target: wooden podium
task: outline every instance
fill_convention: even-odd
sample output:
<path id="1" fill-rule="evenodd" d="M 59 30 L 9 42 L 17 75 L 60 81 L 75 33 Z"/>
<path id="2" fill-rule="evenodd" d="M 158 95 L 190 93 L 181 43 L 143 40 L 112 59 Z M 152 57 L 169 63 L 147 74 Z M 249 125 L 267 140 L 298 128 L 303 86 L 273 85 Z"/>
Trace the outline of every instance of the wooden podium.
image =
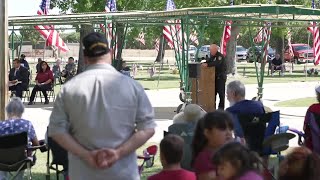
<path id="1" fill-rule="evenodd" d="M 197 79 L 195 78 L 190 78 L 192 84 L 191 93 L 192 103 L 197 104 L 202 107 L 205 111 L 210 112 L 215 110 L 216 109 L 215 100 L 215 67 L 202 67 L 201 65 L 200 70 L 200 78 L 198 78 L 198 86 L 197 83 Z M 197 85 L 198 87 L 198 95 L 197 92 Z"/>

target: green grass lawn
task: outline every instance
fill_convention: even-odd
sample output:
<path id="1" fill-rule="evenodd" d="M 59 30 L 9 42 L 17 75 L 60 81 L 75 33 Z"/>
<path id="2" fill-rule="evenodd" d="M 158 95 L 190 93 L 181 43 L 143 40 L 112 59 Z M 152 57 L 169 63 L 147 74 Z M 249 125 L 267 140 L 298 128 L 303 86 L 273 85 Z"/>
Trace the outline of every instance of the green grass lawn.
<path id="1" fill-rule="evenodd" d="M 317 102 L 316 99 L 316 97 L 307 97 L 308 98 L 291 99 L 293 100 L 282 101 L 275 104 L 275 106 L 282 107 L 307 107 L 311 105 L 312 104 Z"/>
<path id="2" fill-rule="evenodd" d="M 162 68 L 160 68 L 161 64 L 155 64 L 156 71 L 153 77 L 149 77 L 148 68 L 152 67 L 153 63 L 151 62 L 138 62 L 138 64 L 143 66 L 143 70 L 138 68 L 138 72 L 135 79 L 141 83 L 145 89 L 160 89 L 175 88 L 179 88 L 180 82 L 180 77 L 178 73 L 174 74 L 172 69 L 174 66 L 172 65 L 164 64 Z M 268 76 L 267 68 L 265 72 L 264 83 L 280 83 L 295 82 L 316 81 L 320 81 L 320 76 L 305 77 L 304 70 L 304 64 L 294 65 L 294 71 L 290 74 L 286 71 L 285 76 L 281 77 L 277 72 L 272 76 Z M 246 84 L 257 84 L 257 80 L 254 63 L 237 63 L 237 71 L 239 76 L 235 77 L 229 77 L 227 82 L 234 80 L 240 80 Z M 30 63 L 30 67 L 32 68 L 33 76 L 33 80 L 35 77 L 35 64 Z M 129 66 L 137 62 L 128 62 Z M 60 89 L 55 88 L 56 92 Z M 314 66 L 308 65 L 309 68 Z M 34 80 L 31 82 L 34 83 Z"/>
<path id="3" fill-rule="evenodd" d="M 37 153 L 37 159 L 36 166 L 35 164 L 32 168 L 32 174 L 33 180 L 45 180 L 46 174 L 46 172 L 47 152 L 43 153 L 42 154 L 39 150 Z M 153 167 L 149 168 L 145 168 L 142 174 L 141 178 L 142 180 L 146 180 L 149 176 L 154 174 L 160 171 L 162 168 L 159 157 L 159 150 L 155 159 L 155 163 Z M 148 146 L 153 145 L 157 145 L 159 144 L 152 143 L 148 143 L 144 145 L 136 151 L 137 155 L 142 155 L 143 150 L 147 148 Z M 54 177 L 56 177 L 55 173 L 52 169 L 51 172 L 50 179 L 52 180 L 57 179 Z M 138 164 L 140 164 L 143 162 L 139 160 L 138 159 Z M 62 175 L 61 178 L 62 179 L 63 179 Z"/>
<path id="4" fill-rule="evenodd" d="M 165 64 L 161 72 L 159 77 L 159 73 L 160 65 L 156 65 L 157 69 L 156 73 L 151 79 L 147 72 L 147 68 L 151 67 L 151 64 L 146 64 L 145 62 L 144 66 L 144 70 L 138 70 L 138 75 L 134 78 L 137 80 L 146 88 L 150 89 L 154 89 L 177 88 L 179 87 L 180 78 L 178 74 L 172 74 L 173 70 L 169 70 L 169 66 Z M 274 76 L 268 75 L 267 71 L 265 72 L 264 83 L 278 83 L 299 82 L 320 81 L 320 76 L 316 76 L 306 77 L 304 73 L 304 65 L 294 65 L 294 69 L 292 73 L 286 72 L 284 77 L 280 76 L 278 72 L 274 72 Z M 229 77 L 227 83 L 233 80 L 240 80 L 246 84 L 257 84 L 257 78 L 254 63 L 237 63 L 237 71 L 239 76 L 233 77 Z M 159 79 L 159 85 L 157 84 Z"/>

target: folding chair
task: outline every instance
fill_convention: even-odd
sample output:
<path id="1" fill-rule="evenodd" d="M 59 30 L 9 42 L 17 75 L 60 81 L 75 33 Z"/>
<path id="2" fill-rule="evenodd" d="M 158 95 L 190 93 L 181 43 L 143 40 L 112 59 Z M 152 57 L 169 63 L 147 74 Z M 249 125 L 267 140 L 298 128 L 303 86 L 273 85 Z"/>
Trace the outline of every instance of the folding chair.
<path id="1" fill-rule="evenodd" d="M 170 134 L 174 134 L 179 136 L 183 138 L 184 139 L 183 156 L 181 162 L 181 167 L 188 170 L 192 170 L 191 163 L 192 152 L 191 148 L 192 140 L 193 142 L 194 131 L 196 124 L 194 123 L 187 123 L 183 124 L 174 124 L 170 126 L 169 125 L 168 132 L 164 132 L 164 135 Z"/>
<path id="2" fill-rule="evenodd" d="M 142 174 L 142 172 L 144 169 L 144 167 L 149 168 L 153 166 L 154 165 L 154 161 L 156 154 L 158 150 L 158 147 L 155 145 L 151 145 L 153 146 L 150 146 L 143 151 L 143 155 L 141 156 L 137 156 L 138 159 L 142 159 L 143 160 L 142 164 L 138 167 L 139 173 L 140 174 Z"/>
<path id="3" fill-rule="evenodd" d="M 56 179 L 59 180 L 59 175 L 62 174 L 65 176 L 68 170 L 68 154 L 66 150 L 64 149 L 51 138 L 49 136 L 47 139 L 48 142 L 47 143 L 48 150 L 47 155 L 47 171 L 46 180 L 50 180 L 50 170 L 54 170 L 56 173 Z M 52 160 L 50 164 L 50 150 L 52 155 Z M 59 166 L 62 166 L 62 170 L 59 170 Z"/>
<path id="4" fill-rule="evenodd" d="M 22 91 L 22 100 L 21 98 L 22 102 L 29 102 L 30 93 L 29 86 L 26 90 Z M 10 98 L 14 96 L 16 96 L 16 91 L 11 91 L 11 93 Z"/>
<path id="5" fill-rule="evenodd" d="M 31 79 L 30 81 L 31 77 L 31 75 L 29 72 L 29 78 L 27 84 L 28 82 L 28 85 L 26 89 L 22 91 L 22 102 L 29 102 L 30 92 L 29 88 L 31 84 Z M 11 96 L 9 97 L 13 97 L 13 95 L 16 95 L 16 91 L 11 91 Z"/>
<path id="6" fill-rule="evenodd" d="M 53 82 L 50 89 L 45 92 L 47 92 L 49 103 L 51 98 L 53 103 L 55 100 L 55 95 L 54 86 L 55 86 Z M 42 96 L 42 92 L 41 91 L 37 91 L 36 94 L 35 100 L 36 98 L 37 100 L 38 95 L 40 97 L 40 101 L 42 104 L 42 101 L 43 103 L 42 98 L 45 98 Z"/>
<path id="7" fill-rule="evenodd" d="M 9 179 L 14 179 L 21 173 L 26 169 L 28 174 L 27 173 L 28 180 L 32 179 L 31 172 L 31 167 L 35 164 L 33 156 L 35 155 L 35 150 L 42 147 L 43 146 L 31 147 L 33 148 L 28 148 L 28 139 L 27 132 L 22 132 L 22 133 L 10 135 L 2 136 L 0 138 L 0 171 L 8 172 L 12 177 Z M 27 155 L 31 153 L 31 156 Z M 33 152 L 34 150 L 34 154 L 32 154 Z"/>
<path id="8" fill-rule="evenodd" d="M 276 112 L 267 113 L 260 115 L 252 115 L 238 114 L 237 117 L 239 122 L 241 126 L 242 133 L 243 134 L 239 135 L 244 137 L 249 148 L 251 150 L 256 152 L 261 156 L 267 155 L 274 154 L 271 150 L 271 148 L 263 148 L 263 143 L 264 139 L 274 134 L 276 129 L 280 124 L 280 111 L 274 111 Z"/>

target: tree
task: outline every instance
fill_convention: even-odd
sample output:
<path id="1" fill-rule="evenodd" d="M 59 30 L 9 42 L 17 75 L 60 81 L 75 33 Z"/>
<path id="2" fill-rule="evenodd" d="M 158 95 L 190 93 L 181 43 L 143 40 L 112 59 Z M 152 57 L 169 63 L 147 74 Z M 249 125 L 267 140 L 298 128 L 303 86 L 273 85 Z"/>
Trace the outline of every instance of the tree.
<path id="1" fill-rule="evenodd" d="M 78 43 L 80 39 L 80 33 L 78 32 L 73 32 L 71 33 L 61 33 L 60 35 L 62 39 L 68 43 Z"/>
<path id="2" fill-rule="evenodd" d="M 67 1 L 63 0 L 53 0 L 51 1 L 52 5 L 51 7 L 59 7 L 61 11 L 61 12 L 65 13 L 66 11 L 70 9 L 74 13 L 95 12 L 102 12 L 104 11 L 105 3 L 104 1 L 84 0 L 71 0 Z M 79 50 L 78 67 L 77 73 L 81 73 L 84 70 L 85 66 L 83 56 L 83 49 L 82 40 L 85 35 L 92 31 L 92 25 L 81 24 L 77 25 L 77 29 L 80 29 L 80 46 Z"/>
<path id="3" fill-rule="evenodd" d="M 67 1 L 63 0 L 51 0 L 52 7 L 59 7 L 61 10 L 61 12 L 65 12 L 70 9 L 75 13 L 94 12 L 103 12 L 105 7 L 106 1 L 100 0 L 101 1 L 91 0 L 71 0 Z M 142 10 L 146 10 L 146 6 L 154 7 L 158 7 L 159 2 L 155 0 L 143 1 L 145 0 L 117 0 L 117 11 Z M 82 39 L 87 33 L 92 31 L 92 27 L 87 25 L 80 25 L 79 30 L 80 28 L 80 45 L 79 52 L 78 69 L 78 73 L 82 72 L 84 68 L 84 64 L 82 50 Z M 118 47 L 121 47 L 124 42 L 123 34 L 124 32 L 124 24 L 116 24 L 117 30 L 117 36 L 119 40 Z M 118 53 L 115 58 L 121 60 L 121 51 L 118 51 Z"/>
<path id="4" fill-rule="evenodd" d="M 23 36 L 23 39 L 32 42 L 30 43 L 34 46 L 38 44 L 38 42 L 42 40 L 42 38 L 39 32 L 35 30 L 33 26 L 24 26 L 19 29 L 21 36 Z"/>

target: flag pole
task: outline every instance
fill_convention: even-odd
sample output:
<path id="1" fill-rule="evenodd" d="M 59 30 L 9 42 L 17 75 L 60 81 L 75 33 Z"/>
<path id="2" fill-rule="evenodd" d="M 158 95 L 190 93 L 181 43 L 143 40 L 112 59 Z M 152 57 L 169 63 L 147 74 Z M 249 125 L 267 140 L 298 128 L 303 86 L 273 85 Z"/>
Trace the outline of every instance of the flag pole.
<path id="1" fill-rule="evenodd" d="M 309 53 L 307 53 L 307 59 L 305 65 L 305 83 L 307 80 L 307 75 L 308 65 Z M 308 32 L 308 45 L 310 48 L 309 42 L 310 44 L 310 32 Z"/>
<path id="2" fill-rule="evenodd" d="M 307 81 L 307 77 L 308 59 L 309 53 L 307 53 L 307 59 L 305 63 L 305 82 Z M 310 48 L 310 34 L 312 33 L 308 32 L 308 45 Z M 312 0 L 312 9 L 316 8 L 315 7 L 315 2 L 316 1 Z M 313 32 L 314 33 L 315 33 L 314 31 L 315 25 L 316 27 L 316 22 L 312 23 L 313 27 L 312 26 Z M 313 55 L 315 58 L 315 52 L 314 55 Z M 316 48 L 312 46 L 314 50 L 314 48 Z M 312 51 L 314 52 L 316 51 Z M 314 39 L 313 40 L 314 42 Z"/>
<path id="3" fill-rule="evenodd" d="M 159 88 L 159 84 L 161 71 L 163 67 L 163 57 L 162 56 L 164 45 L 165 40 L 164 42 L 164 37 L 162 34 L 162 38 L 161 36 L 162 40 L 162 42 L 163 42 L 161 47 L 160 47 L 159 48 L 160 54 L 161 52 L 161 56 L 160 60 L 161 64 L 158 75 L 157 90 L 159 90 L 158 86 Z M 161 43 L 161 41 L 159 38 L 159 47 L 160 45 Z"/>
<path id="4" fill-rule="evenodd" d="M 141 42 L 139 40 L 138 44 L 139 42 L 139 63 L 141 59 Z"/>
<path id="5" fill-rule="evenodd" d="M 44 50 L 43 57 L 42 61 L 45 61 L 45 57 L 46 45 L 48 40 L 46 38 L 44 45 Z"/>

